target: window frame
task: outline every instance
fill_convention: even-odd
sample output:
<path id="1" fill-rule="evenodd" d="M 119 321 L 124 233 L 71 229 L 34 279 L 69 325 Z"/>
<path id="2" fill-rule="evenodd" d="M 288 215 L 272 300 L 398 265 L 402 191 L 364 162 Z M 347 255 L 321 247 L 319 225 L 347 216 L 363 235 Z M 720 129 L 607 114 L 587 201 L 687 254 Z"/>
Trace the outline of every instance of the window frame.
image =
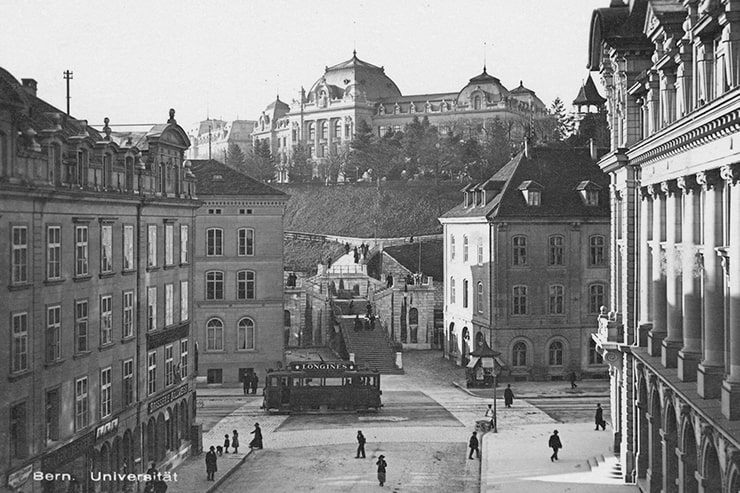
<path id="1" fill-rule="evenodd" d="M 174 283 L 166 283 L 165 286 L 165 327 L 172 326 L 174 323 Z"/>
<path id="2" fill-rule="evenodd" d="M 512 266 L 527 266 L 527 237 L 523 235 L 516 235 L 512 237 Z"/>
<path id="3" fill-rule="evenodd" d="M 549 252 L 548 258 L 548 262 L 550 266 L 564 266 L 564 237 L 561 235 L 551 235 L 548 239 Z"/>
<path id="4" fill-rule="evenodd" d="M 456 291 L 455 278 L 451 276 L 450 281 L 450 293 L 449 291 L 450 297 L 450 304 L 455 304 L 456 298 Z"/>
<path id="5" fill-rule="evenodd" d="M 477 310 L 478 313 L 484 313 L 484 306 L 485 302 L 483 281 L 478 281 L 476 286 Z"/>
<path id="6" fill-rule="evenodd" d="M 205 272 L 205 300 L 210 301 L 215 301 L 224 300 L 224 294 L 225 274 L 223 271 L 215 270 L 210 270 Z"/>
<path id="7" fill-rule="evenodd" d="M 522 368 L 528 366 L 528 344 L 521 340 L 517 340 L 512 346 L 512 367 L 517 368 Z"/>
<path id="8" fill-rule="evenodd" d="M 22 373 L 30 370 L 30 356 L 31 356 L 29 344 L 29 315 L 28 311 L 19 311 L 11 314 L 11 325 L 10 372 L 12 374 Z"/>
<path id="9" fill-rule="evenodd" d="M 188 366 L 189 342 L 186 338 L 180 341 L 180 366 L 180 379 L 185 380 L 188 375 Z"/>
<path id="10" fill-rule="evenodd" d="M 256 324 L 252 318 L 248 317 L 242 317 L 237 324 L 237 351 L 254 351 L 256 348 Z M 250 330 L 251 332 L 251 345 L 249 344 L 250 340 Z"/>
<path id="11" fill-rule="evenodd" d="M 589 314 L 600 314 L 601 306 L 605 306 L 606 302 L 606 286 L 602 283 L 593 283 L 589 285 Z M 594 292 L 597 288 L 601 290 L 600 294 Z M 596 302 L 597 297 L 601 301 L 597 303 Z"/>
<path id="12" fill-rule="evenodd" d="M 189 280 L 182 280 L 180 283 L 180 321 L 183 322 L 189 320 L 190 316 L 189 309 Z"/>
<path id="13" fill-rule="evenodd" d="M 240 228 L 237 232 L 237 256 L 255 256 L 255 230 L 252 228 Z"/>
<path id="14" fill-rule="evenodd" d="M 126 339 L 134 336 L 134 319 L 135 295 L 133 290 L 122 291 L 122 338 Z"/>
<path id="15" fill-rule="evenodd" d="M 606 238 L 602 235 L 591 235 L 589 238 L 589 266 L 594 267 L 601 267 L 606 265 Z"/>
<path id="16" fill-rule="evenodd" d="M 24 225 L 14 225 L 11 229 L 11 285 L 21 285 L 29 282 L 29 255 L 28 226 Z"/>
<path id="17" fill-rule="evenodd" d="M 102 223 L 100 229 L 100 274 L 113 273 L 113 225 L 109 223 Z"/>
<path id="18" fill-rule="evenodd" d="M 174 225 L 171 221 L 164 224 L 165 234 L 165 255 L 164 266 L 174 266 Z"/>
<path id="19" fill-rule="evenodd" d="M 157 286 L 147 286 L 147 331 L 153 331 L 157 329 L 157 303 L 158 293 Z"/>
<path id="20" fill-rule="evenodd" d="M 156 393 L 156 383 L 157 377 L 156 373 L 157 365 L 157 350 L 152 350 L 147 353 L 147 395 L 151 395 Z"/>
<path id="21" fill-rule="evenodd" d="M 89 416 L 89 383 L 87 375 L 76 379 L 75 382 L 75 421 L 74 423 L 76 432 L 84 429 L 88 427 L 90 423 Z"/>
<path id="22" fill-rule="evenodd" d="M 62 272 L 61 268 L 62 258 L 62 229 L 60 225 L 47 225 L 46 232 L 46 280 L 58 280 L 62 279 Z M 55 231 L 54 235 L 51 231 Z"/>
<path id="23" fill-rule="evenodd" d="M 561 284 L 550 284 L 548 287 L 548 315 L 565 315 L 565 287 Z"/>
<path id="24" fill-rule="evenodd" d="M 153 268 L 157 267 L 157 230 L 158 228 L 156 224 L 147 224 L 147 268 Z"/>
<path id="25" fill-rule="evenodd" d="M 512 315 L 527 315 L 527 285 L 514 285 L 512 288 Z"/>
<path id="26" fill-rule="evenodd" d="M 112 383 L 111 379 L 112 375 L 111 366 L 100 370 L 100 418 L 103 419 L 109 417 L 112 413 Z"/>
<path id="27" fill-rule="evenodd" d="M 61 304 L 46 305 L 46 319 L 45 342 L 45 358 L 47 363 L 52 363 L 62 360 L 61 330 L 62 326 Z M 51 313 L 55 313 L 54 317 Z"/>
<path id="28" fill-rule="evenodd" d="M 565 346 L 563 342 L 559 340 L 556 340 L 551 342 L 548 346 L 548 366 L 563 366 L 564 356 L 565 350 Z"/>
<path id="29" fill-rule="evenodd" d="M 463 308 L 468 308 L 469 302 L 469 283 L 468 279 L 464 278 L 463 280 L 462 287 L 462 300 Z"/>
<path id="30" fill-rule="evenodd" d="M 113 312 L 112 304 L 113 306 L 112 294 L 100 295 L 99 302 L 100 336 L 100 346 L 104 346 L 112 344 Z"/>
<path id="31" fill-rule="evenodd" d="M 175 345 L 171 344 L 166 345 L 164 350 L 165 364 L 165 387 L 171 386 L 176 382 L 174 372 L 174 346 Z"/>
<path id="32" fill-rule="evenodd" d="M 236 280 L 237 280 L 236 292 L 237 294 L 236 298 L 239 300 L 252 300 L 256 299 L 256 271 L 245 269 L 237 272 Z M 251 297 L 250 294 L 250 287 L 251 289 Z"/>
<path id="33" fill-rule="evenodd" d="M 90 351 L 89 314 L 89 299 L 80 299 L 75 301 L 75 309 L 74 313 L 75 321 L 75 354 L 82 354 Z"/>
<path id="34" fill-rule="evenodd" d="M 189 225 L 185 224 L 180 224 L 180 264 L 189 264 Z"/>
<path id="35" fill-rule="evenodd" d="M 126 406 L 133 404 L 134 400 L 134 369 L 133 358 L 122 361 L 122 396 L 123 404 Z"/>
<path id="36" fill-rule="evenodd" d="M 136 269 L 134 249 L 134 226 L 129 224 L 122 225 L 122 240 L 123 246 L 122 250 L 123 267 L 122 271 L 127 272 L 133 271 Z"/>
<path id="37" fill-rule="evenodd" d="M 223 228 L 206 228 L 206 257 L 218 257 L 223 256 Z"/>
<path id="38" fill-rule="evenodd" d="M 462 248 L 463 252 L 463 262 L 467 264 L 469 257 L 468 253 L 469 243 L 469 239 L 467 235 L 463 235 L 463 244 Z"/>
<path id="39" fill-rule="evenodd" d="M 206 351 L 217 352 L 224 352 L 224 324 L 222 320 L 216 317 L 211 317 L 206 323 Z"/>

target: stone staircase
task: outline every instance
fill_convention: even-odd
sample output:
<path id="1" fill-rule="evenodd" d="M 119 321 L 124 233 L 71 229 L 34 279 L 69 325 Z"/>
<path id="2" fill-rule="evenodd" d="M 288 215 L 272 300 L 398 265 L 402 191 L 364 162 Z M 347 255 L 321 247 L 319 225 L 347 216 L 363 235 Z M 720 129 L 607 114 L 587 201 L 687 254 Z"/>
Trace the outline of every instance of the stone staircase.
<path id="1" fill-rule="evenodd" d="M 624 480 L 622 474 L 622 468 L 619 458 L 615 456 L 604 457 L 604 455 L 599 455 L 599 456 L 588 459 L 588 466 L 592 473 L 593 474 L 599 477 L 601 484 L 624 484 Z"/>

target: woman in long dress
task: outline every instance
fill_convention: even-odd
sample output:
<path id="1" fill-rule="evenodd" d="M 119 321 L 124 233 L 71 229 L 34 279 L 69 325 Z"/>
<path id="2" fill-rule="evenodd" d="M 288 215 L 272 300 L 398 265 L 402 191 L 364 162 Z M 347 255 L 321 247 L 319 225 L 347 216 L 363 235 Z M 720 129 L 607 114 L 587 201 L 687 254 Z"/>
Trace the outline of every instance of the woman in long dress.
<path id="1" fill-rule="evenodd" d="M 250 443 L 250 448 L 256 448 L 263 449 L 262 434 L 261 429 L 259 423 L 255 423 L 255 429 L 249 433 L 254 435 L 253 439 Z"/>

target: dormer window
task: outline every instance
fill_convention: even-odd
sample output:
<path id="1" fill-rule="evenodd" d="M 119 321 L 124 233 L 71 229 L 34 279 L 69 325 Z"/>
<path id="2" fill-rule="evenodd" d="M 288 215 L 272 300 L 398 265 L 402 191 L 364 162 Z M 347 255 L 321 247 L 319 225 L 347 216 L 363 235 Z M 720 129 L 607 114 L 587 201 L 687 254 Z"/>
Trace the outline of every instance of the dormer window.
<path id="1" fill-rule="evenodd" d="M 599 198 L 601 187 L 592 181 L 587 180 L 579 183 L 576 189 L 578 192 L 585 206 L 594 207 L 599 205 Z"/>
<path id="2" fill-rule="evenodd" d="M 541 206 L 541 193 L 544 189 L 544 187 L 538 183 L 532 180 L 527 180 L 522 183 L 518 188 L 522 193 L 526 203 L 529 206 Z"/>
<path id="3" fill-rule="evenodd" d="M 221 181 L 223 180 L 223 176 L 220 174 L 213 174 L 212 176 L 212 180 L 215 181 Z"/>

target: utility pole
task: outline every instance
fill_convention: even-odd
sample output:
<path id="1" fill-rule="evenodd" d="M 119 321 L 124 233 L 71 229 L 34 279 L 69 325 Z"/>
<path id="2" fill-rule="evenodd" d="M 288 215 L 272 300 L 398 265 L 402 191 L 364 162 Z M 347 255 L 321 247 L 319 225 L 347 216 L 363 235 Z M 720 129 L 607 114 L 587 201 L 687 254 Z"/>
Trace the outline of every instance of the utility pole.
<path id="1" fill-rule="evenodd" d="M 67 109 L 67 116 L 70 116 L 70 82 L 73 78 L 73 72 L 69 70 L 67 70 L 62 74 L 64 75 L 64 79 L 66 79 L 66 89 Z"/>
<path id="2" fill-rule="evenodd" d="M 212 158 L 211 149 L 212 136 L 211 138 L 211 124 L 209 120 L 208 131 L 208 156 L 209 162 Z"/>

